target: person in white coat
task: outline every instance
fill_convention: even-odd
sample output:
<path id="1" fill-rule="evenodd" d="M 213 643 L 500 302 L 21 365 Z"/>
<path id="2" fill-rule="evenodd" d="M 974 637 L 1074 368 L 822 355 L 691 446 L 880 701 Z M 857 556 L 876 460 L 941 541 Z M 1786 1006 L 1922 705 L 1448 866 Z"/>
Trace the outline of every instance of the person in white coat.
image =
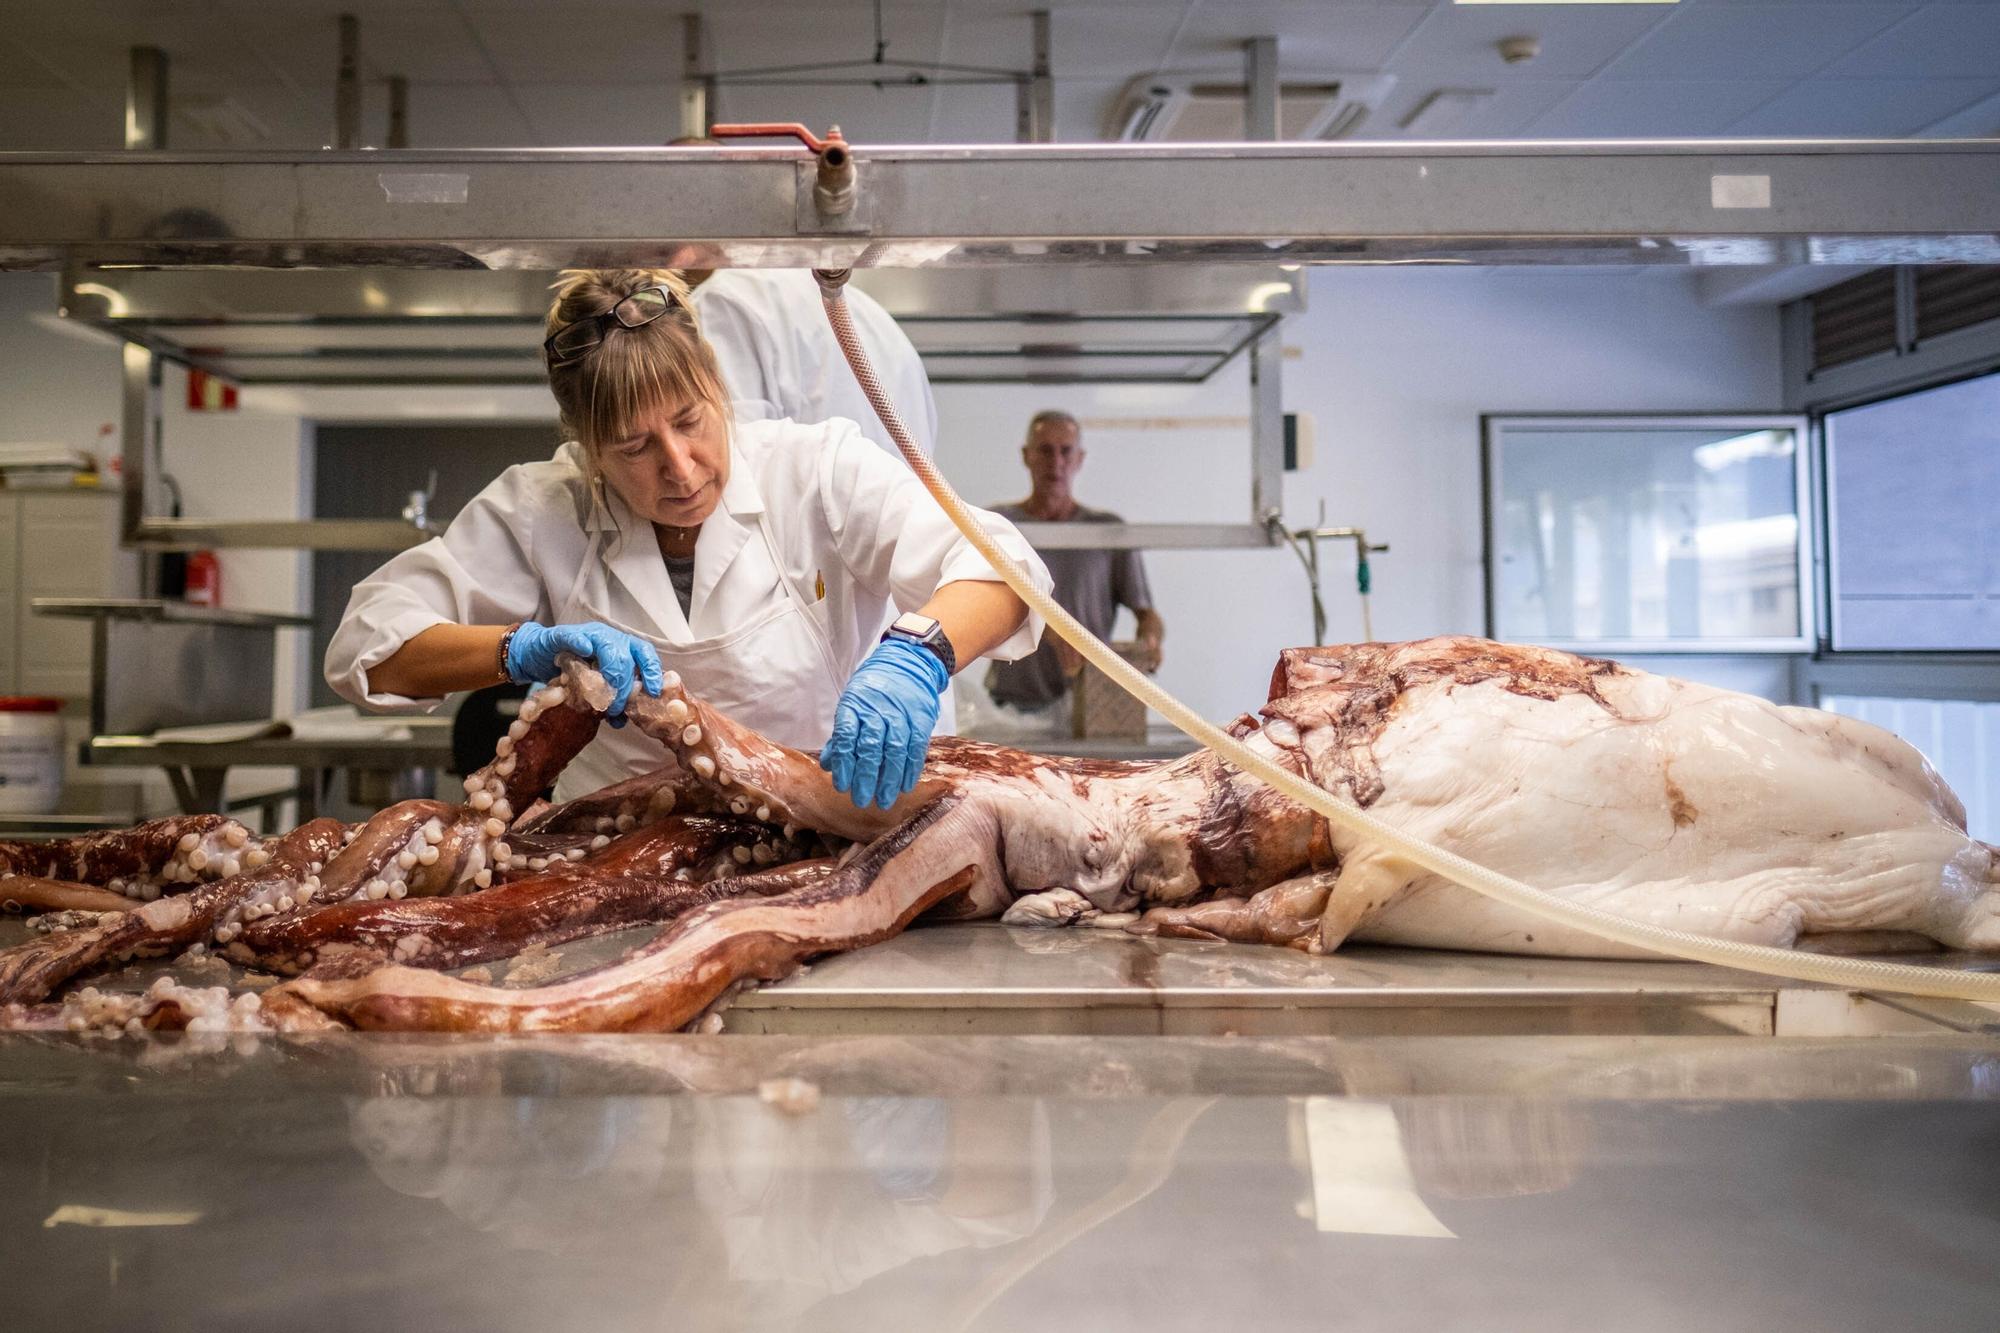
<path id="1" fill-rule="evenodd" d="M 789 418 L 799 421 L 850 420 L 898 462 L 901 452 L 852 372 L 826 318 L 818 282 L 806 269 L 688 269 L 681 270 L 691 289 L 705 339 L 713 349 L 737 419 Z M 866 348 L 876 374 L 917 446 L 927 456 L 934 454 L 938 418 L 934 397 L 920 354 L 890 314 L 877 301 L 849 283 L 845 295 L 850 317 Z M 950 684 L 942 696 L 934 735 L 956 733 L 956 697 Z"/>
<path id="2" fill-rule="evenodd" d="M 809 269 L 685 270 L 704 335 L 712 347 L 738 419 L 789 418 L 801 421 L 850 420 L 893 457 L 901 454 L 846 362 L 823 311 L 820 289 Z M 878 377 L 921 451 L 933 455 L 937 428 L 936 404 L 920 355 L 891 315 L 867 294 L 850 284 L 844 298 Z"/>
<path id="3" fill-rule="evenodd" d="M 326 679 L 343 697 L 370 709 L 432 709 L 449 692 L 553 677 L 560 652 L 591 658 L 612 682 L 614 721 L 635 686 L 657 695 L 666 668 L 713 704 L 784 744 L 820 750 L 820 763 L 857 804 L 888 806 L 915 784 L 950 674 L 986 655 L 1012 661 L 1034 649 L 1042 624 L 955 529 L 906 466 L 887 457 L 850 421 L 733 420 L 727 388 L 679 276 L 660 270 L 577 270 L 564 273 L 548 321 L 548 378 L 570 438 L 550 461 L 511 467 L 470 502 L 444 534 L 397 556 L 356 587 L 326 655 Z M 649 738 L 611 728 L 566 769 L 556 794 L 564 799 L 660 766 L 667 752 Z M 1048 570 L 1006 520 L 975 510 L 1006 551 L 1046 590 Z M 883 633 L 890 605 L 905 612 Z"/>

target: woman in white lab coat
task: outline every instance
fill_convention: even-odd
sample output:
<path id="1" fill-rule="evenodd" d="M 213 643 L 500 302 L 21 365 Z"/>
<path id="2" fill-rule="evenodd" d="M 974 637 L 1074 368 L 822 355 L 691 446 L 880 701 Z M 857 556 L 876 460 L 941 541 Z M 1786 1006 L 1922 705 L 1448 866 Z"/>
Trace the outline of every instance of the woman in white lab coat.
<path id="1" fill-rule="evenodd" d="M 326 679 L 344 697 L 369 709 L 434 708 L 448 692 L 550 678 L 560 651 L 593 658 L 615 687 L 614 717 L 634 687 L 657 694 L 668 668 L 708 701 L 782 743 L 818 751 L 836 786 L 860 804 L 889 805 L 915 783 L 949 675 L 984 655 L 1012 661 L 1033 649 L 1042 625 L 948 521 L 907 468 L 871 444 L 851 422 L 732 421 L 726 388 L 679 277 L 660 270 L 566 271 L 548 319 L 549 378 L 569 439 L 550 461 L 512 467 L 471 501 L 443 535 L 395 557 L 355 589 L 326 656 Z M 667 752 L 633 730 L 605 730 L 565 773 L 557 794 L 564 799 L 660 766 Z M 1045 589 L 1048 571 L 1006 520 L 981 512 L 981 521 Z M 877 639 L 891 604 L 907 613 Z"/>

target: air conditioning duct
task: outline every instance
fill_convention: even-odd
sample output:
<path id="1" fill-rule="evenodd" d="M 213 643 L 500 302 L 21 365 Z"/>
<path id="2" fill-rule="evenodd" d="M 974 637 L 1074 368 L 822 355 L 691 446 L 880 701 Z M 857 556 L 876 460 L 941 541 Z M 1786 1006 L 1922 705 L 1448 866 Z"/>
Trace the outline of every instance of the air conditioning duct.
<path id="1" fill-rule="evenodd" d="M 1242 82 L 1196 75 L 1140 76 L 1122 92 L 1111 129 L 1116 138 L 1127 141 L 1160 142 L 1235 142 L 1245 139 L 1247 86 Z M 1284 80 L 1280 85 L 1279 135 L 1286 139 L 1323 140 L 1350 136 L 1378 109 L 1396 83 L 1395 75 L 1380 73 L 1329 74 L 1308 80 Z"/>

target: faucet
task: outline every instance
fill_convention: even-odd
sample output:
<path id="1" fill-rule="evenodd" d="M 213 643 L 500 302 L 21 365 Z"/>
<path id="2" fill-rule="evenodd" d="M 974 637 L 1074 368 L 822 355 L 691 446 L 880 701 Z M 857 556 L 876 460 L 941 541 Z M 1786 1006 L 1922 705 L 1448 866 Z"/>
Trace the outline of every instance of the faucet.
<path id="1" fill-rule="evenodd" d="M 1364 641 L 1373 641 L 1371 609 L 1369 598 L 1372 582 L 1369 554 L 1389 551 L 1388 544 L 1370 544 L 1362 527 L 1324 527 L 1325 507 L 1323 500 L 1319 508 L 1319 526 L 1292 530 L 1285 526 L 1281 512 L 1275 508 L 1265 511 L 1264 524 L 1274 539 L 1282 538 L 1299 558 L 1307 576 L 1314 620 L 1314 645 L 1324 644 L 1326 628 L 1326 614 L 1321 594 L 1319 558 L 1319 541 L 1324 540 L 1353 540 L 1356 548 L 1356 580 L 1359 596 Z"/>
<path id="2" fill-rule="evenodd" d="M 434 468 L 430 473 L 426 489 L 409 491 L 407 501 L 401 512 L 401 518 L 427 535 L 437 535 L 443 531 L 443 525 L 434 522 L 430 517 L 429 510 L 437 483 L 437 473 Z"/>

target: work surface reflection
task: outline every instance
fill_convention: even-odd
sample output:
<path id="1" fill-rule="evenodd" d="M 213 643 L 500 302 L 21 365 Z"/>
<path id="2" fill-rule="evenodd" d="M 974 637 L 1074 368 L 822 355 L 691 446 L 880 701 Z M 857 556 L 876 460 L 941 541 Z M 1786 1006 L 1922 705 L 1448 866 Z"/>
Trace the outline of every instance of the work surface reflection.
<path id="1" fill-rule="evenodd" d="M 800 1038 L 564 1038 L 508 1042 L 347 1037 L 128 1042 L 16 1037 L 0 1043 L 0 1217 L 13 1261 L 10 1328 L 357 1326 L 449 1328 L 1182 1328 L 1200 1326 L 1421 1328 L 1988 1327 L 1997 1287 L 1989 1260 L 2000 1244 L 2000 1051 L 1971 1037 L 1827 1043 L 1690 1038 L 1393 1039 Z"/>

